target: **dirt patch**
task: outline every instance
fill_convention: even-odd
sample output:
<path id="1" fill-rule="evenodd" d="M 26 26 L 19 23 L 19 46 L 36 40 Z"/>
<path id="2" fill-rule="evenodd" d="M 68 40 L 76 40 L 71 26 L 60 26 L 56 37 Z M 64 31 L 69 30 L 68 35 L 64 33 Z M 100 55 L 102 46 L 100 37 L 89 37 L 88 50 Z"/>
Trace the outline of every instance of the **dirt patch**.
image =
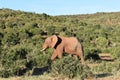
<path id="1" fill-rule="evenodd" d="M 114 61 L 114 59 L 110 53 L 100 53 L 99 56 L 101 60 L 110 61 Z"/>

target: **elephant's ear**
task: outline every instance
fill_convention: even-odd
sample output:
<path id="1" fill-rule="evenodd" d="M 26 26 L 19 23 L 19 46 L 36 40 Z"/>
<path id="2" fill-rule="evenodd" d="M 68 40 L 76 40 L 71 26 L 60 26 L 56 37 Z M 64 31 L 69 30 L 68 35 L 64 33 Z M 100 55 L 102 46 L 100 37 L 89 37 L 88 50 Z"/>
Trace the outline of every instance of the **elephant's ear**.
<path id="1" fill-rule="evenodd" d="M 54 48 L 58 40 L 58 37 L 55 35 L 54 34 L 51 38 L 51 48 Z"/>

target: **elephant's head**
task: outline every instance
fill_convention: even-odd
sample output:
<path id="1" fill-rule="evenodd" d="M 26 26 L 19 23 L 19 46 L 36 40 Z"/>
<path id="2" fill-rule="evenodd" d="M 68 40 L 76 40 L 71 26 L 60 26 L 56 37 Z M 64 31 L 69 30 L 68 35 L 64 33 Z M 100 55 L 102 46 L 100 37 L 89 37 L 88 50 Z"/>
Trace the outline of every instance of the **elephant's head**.
<path id="1" fill-rule="evenodd" d="M 56 43 L 57 45 L 58 37 L 56 35 L 52 35 L 54 36 L 51 36 L 45 39 L 45 41 L 43 45 L 43 47 L 41 51 L 43 51 L 47 49 L 48 48 L 55 48 Z"/>

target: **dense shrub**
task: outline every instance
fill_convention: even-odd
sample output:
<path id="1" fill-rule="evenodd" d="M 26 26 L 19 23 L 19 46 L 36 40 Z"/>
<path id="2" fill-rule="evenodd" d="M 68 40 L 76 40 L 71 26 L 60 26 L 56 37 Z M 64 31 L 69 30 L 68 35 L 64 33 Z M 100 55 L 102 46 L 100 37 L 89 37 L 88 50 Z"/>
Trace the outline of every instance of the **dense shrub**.
<path id="1" fill-rule="evenodd" d="M 112 56 L 116 59 L 119 59 L 120 55 L 120 46 L 117 46 L 113 48 L 112 47 L 111 52 Z"/>
<path id="2" fill-rule="evenodd" d="M 0 61 L 1 65 L 1 70 L 0 71 L 2 72 L 0 76 L 3 77 L 7 77 L 17 75 L 23 75 L 26 71 L 27 67 L 26 69 L 27 60 L 26 59 L 27 51 L 24 47 L 14 46 L 16 47 L 9 48 L 8 52 L 6 52 L 6 49 L 3 49 L 1 53 L 1 57 Z"/>
<path id="3" fill-rule="evenodd" d="M 93 75 L 91 71 L 90 72 L 90 68 L 86 65 L 82 65 L 80 62 L 80 60 L 76 60 L 72 57 L 71 56 L 67 56 L 61 59 L 59 59 L 55 61 L 51 64 L 51 72 L 56 75 L 60 75 L 70 77 L 68 78 L 78 77 L 82 79 L 85 78 L 91 77 Z"/>
<path id="4" fill-rule="evenodd" d="M 96 43 L 99 49 L 100 48 L 102 47 L 104 50 L 108 45 L 108 40 L 106 38 L 102 37 L 98 37 L 97 39 L 96 37 Z"/>
<path id="5" fill-rule="evenodd" d="M 24 45 L 17 45 L 11 48 L 10 47 L 7 53 L 5 48 L 4 51 L 3 49 L 1 53 L 0 51 L 0 73 L 1 71 L 0 76 L 2 77 L 6 77 L 13 76 L 17 75 L 17 76 L 25 74 L 26 72 L 33 69 L 33 67 L 37 67 L 39 68 L 50 65 L 48 63 L 50 60 L 51 54 L 53 50 L 49 49 L 45 52 L 45 53 L 44 55 L 42 51 L 41 53 L 39 48 L 35 48 L 35 46 L 30 47 L 29 45 L 29 47 L 25 47 L 25 43 Z"/>
<path id="6" fill-rule="evenodd" d="M 103 73 L 104 75 L 104 73 L 115 74 L 115 72 L 119 71 L 120 69 L 120 62 L 118 61 L 117 61 L 114 63 L 108 63 L 103 61 L 103 62 L 96 66 L 92 67 L 92 69 L 91 70 L 96 73 L 99 74 L 99 73 Z"/>

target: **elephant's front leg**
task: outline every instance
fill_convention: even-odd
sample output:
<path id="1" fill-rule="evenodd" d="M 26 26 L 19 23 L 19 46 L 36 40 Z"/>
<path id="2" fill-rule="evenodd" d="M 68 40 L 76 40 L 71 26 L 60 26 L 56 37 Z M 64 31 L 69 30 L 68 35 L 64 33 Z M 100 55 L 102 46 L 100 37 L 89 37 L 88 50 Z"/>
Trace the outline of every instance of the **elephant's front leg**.
<path id="1" fill-rule="evenodd" d="M 58 58 L 62 58 L 63 51 L 58 51 L 57 54 L 58 54 Z"/>
<path id="2" fill-rule="evenodd" d="M 52 62 L 57 56 L 57 51 L 55 49 L 54 51 L 51 58 Z"/>

